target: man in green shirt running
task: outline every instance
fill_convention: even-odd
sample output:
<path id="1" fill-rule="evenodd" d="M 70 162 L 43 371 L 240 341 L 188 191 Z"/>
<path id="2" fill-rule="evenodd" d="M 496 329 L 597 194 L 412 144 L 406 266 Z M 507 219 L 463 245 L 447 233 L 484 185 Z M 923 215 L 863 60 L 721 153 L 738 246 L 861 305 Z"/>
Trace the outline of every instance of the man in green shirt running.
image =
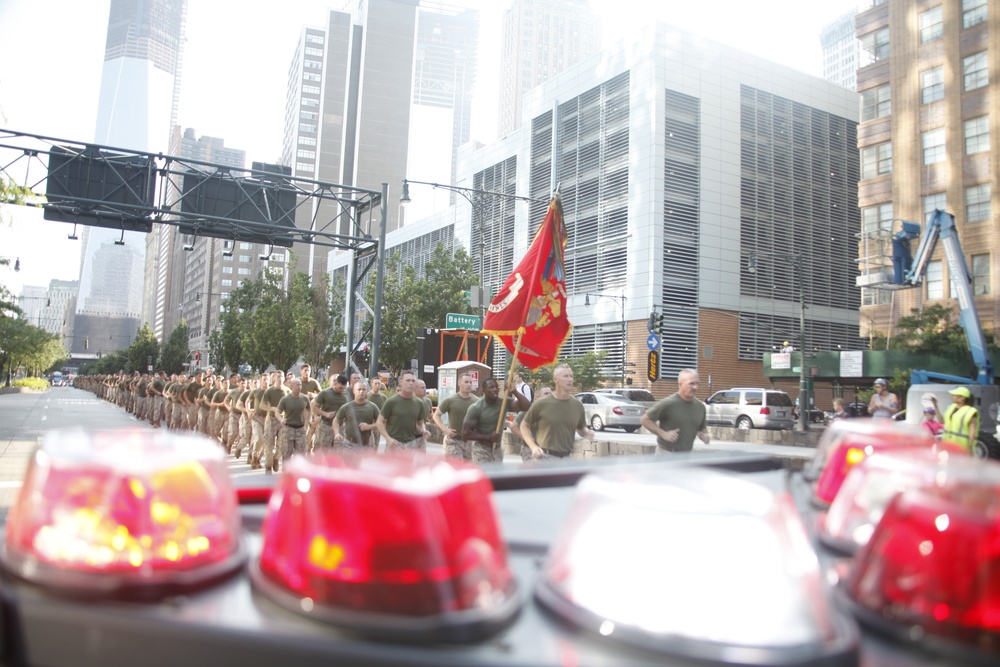
<path id="1" fill-rule="evenodd" d="M 359 379 L 353 386 L 353 400 L 340 407 L 333 421 L 333 429 L 336 434 L 337 443 L 334 447 L 373 449 L 374 439 L 372 434 L 377 433 L 377 423 L 380 412 L 379 407 L 367 400 L 368 390 L 364 381 Z M 340 437 L 341 428 L 344 433 L 344 438 Z"/>
<path id="2" fill-rule="evenodd" d="M 282 397 L 278 402 L 275 415 L 281 424 L 283 432 L 282 444 L 282 460 L 284 461 L 296 454 L 305 454 L 307 450 L 306 431 L 306 419 L 310 410 L 310 399 L 301 393 L 302 379 L 293 377 L 289 382 L 290 393 Z"/>
<path id="3" fill-rule="evenodd" d="M 697 370 L 685 369 L 678 374 L 678 391 L 656 403 L 645 412 L 640 421 L 647 430 L 657 436 L 657 454 L 667 454 L 673 452 L 687 452 L 693 450 L 695 436 L 699 438 L 708 445 L 711 439 L 706 425 L 706 407 L 695 395 L 700 385 Z"/>
<path id="4" fill-rule="evenodd" d="M 386 439 L 386 452 L 401 449 L 425 451 L 425 437 L 429 434 L 424 427 L 427 416 L 426 404 L 413 393 L 417 382 L 413 370 L 405 370 L 400 373 L 397 388 L 397 393 L 387 399 L 384 407 L 377 421 L 378 431 Z"/>
<path id="5" fill-rule="evenodd" d="M 530 402 L 514 387 L 512 396 L 507 397 L 506 405 L 499 395 L 499 387 L 495 378 L 487 378 L 483 383 L 483 397 L 478 400 L 468 409 L 463 422 L 463 438 L 472 442 L 472 461 L 478 464 L 503 461 L 503 453 L 501 443 L 506 421 L 501 415 L 509 411 L 529 410 Z"/>
<path id="6" fill-rule="evenodd" d="M 593 442 L 594 434 L 587 426 L 585 413 L 582 403 L 572 394 L 574 377 L 572 369 L 567 364 L 561 364 L 554 369 L 553 376 L 554 389 L 551 396 L 539 400 L 532 404 L 524 418 L 520 427 L 522 438 L 531 451 L 533 458 L 543 458 L 543 454 L 560 458 L 568 457 L 572 452 L 576 434 Z"/>
<path id="7" fill-rule="evenodd" d="M 467 373 L 463 373 L 457 377 L 457 393 L 449 396 L 440 403 L 436 412 L 432 413 L 432 418 L 444 435 L 445 455 L 467 461 L 472 461 L 472 443 L 463 438 L 463 426 L 468 409 L 480 399 L 472 394 L 472 377 Z M 441 415 L 447 415 L 448 421 L 446 425 Z"/>
<path id="8" fill-rule="evenodd" d="M 329 387 L 321 391 L 312 401 L 313 411 L 319 418 L 320 422 L 317 428 L 314 444 L 314 449 L 329 448 L 333 447 L 340 436 L 340 432 L 334 430 L 333 422 L 340 408 L 347 403 L 349 399 L 345 390 L 347 379 L 345 375 L 341 374 L 334 377 Z"/>

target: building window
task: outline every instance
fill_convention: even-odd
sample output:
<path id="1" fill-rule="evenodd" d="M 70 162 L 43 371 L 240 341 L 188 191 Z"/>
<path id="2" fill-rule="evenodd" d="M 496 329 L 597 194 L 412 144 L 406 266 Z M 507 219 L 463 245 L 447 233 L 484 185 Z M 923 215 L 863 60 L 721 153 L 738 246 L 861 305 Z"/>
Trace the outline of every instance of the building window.
<path id="1" fill-rule="evenodd" d="M 928 165 L 944 161 L 945 157 L 945 133 L 944 128 L 939 128 L 922 133 L 923 164 Z"/>
<path id="2" fill-rule="evenodd" d="M 925 196 L 923 199 L 923 206 L 925 223 L 929 223 L 933 214 L 936 209 L 939 209 L 943 211 L 947 210 L 946 193 L 942 192 Z"/>
<path id="3" fill-rule="evenodd" d="M 298 139 L 298 144 L 300 145 L 315 146 L 317 142 L 315 138 L 311 137 L 306 137 L 300 136 Z"/>
<path id="4" fill-rule="evenodd" d="M 305 94 L 314 94 L 318 95 L 321 91 L 319 86 L 309 85 L 302 85 L 302 92 Z"/>
<path id="5" fill-rule="evenodd" d="M 965 194 L 966 198 L 966 214 L 965 218 L 966 222 L 975 222 L 988 221 L 991 217 L 991 183 L 984 183 L 966 188 Z"/>
<path id="6" fill-rule="evenodd" d="M 308 173 L 312 173 L 314 168 L 313 164 L 301 162 L 296 162 L 296 169 L 297 173 L 301 173 L 305 172 Z"/>
<path id="7" fill-rule="evenodd" d="M 238 275 L 248 276 L 251 272 L 249 267 L 240 267 L 238 270 Z"/>
<path id="8" fill-rule="evenodd" d="M 314 69 L 322 69 L 322 61 L 305 60 L 303 64 L 305 68 Z"/>
<path id="9" fill-rule="evenodd" d="M 317 129 L 317 125 L 313 124 L 300 123 L 299 128 L 299 132 L 304 132 L 315 133 Z"/>
<path id="10" fill-rule="evenodd" d="M 867 179 L 874 178 L 878 176 L 892 173 L 892 146 L 890 141 L 861 149 L 861 179 Z"/>
<path id="11" fill-rule="evenodd" d="M 318 113 L 316 112 L 301 110 L 299 115 L 301 120 L 318 120 Z"/>
<path id="12" fill-rule="evenodd" d="M 240 242 L 239 247 L 240 250 L 248 250 L 252 249 L 253 245 L 251 243 L 245 242 Z"/>
<path id="13" fill-rule="evenodd" d="M 985 50 L 967 57 L 963 59 L 963 84 L 965 92 L 985 86 L 989 83 L 988 78 L 988 71 L 987 54 Z"/>
<path id="14" fill-rule="evenodd" d="M 963 28 L 969 28 L 980 23 L 985 21 L 987 17 L 987 4 L 988 0 L 962 0 L 963 24 Z"/>
<path id="15" fill-rule="evenodd" d="M 887 27 L 864 35 L 860 38 L 862 50 L 868 54 L 869 58 L 869 62 L 873 62 L 885 59 L 889 54 L 889 30 Z"/>
<path id="16" fill-rule="evenodd" d="M 920 43 L 923 44 L 942 38 L 943 34 L 942 7 L 939 4 L 939 6 L 924 12 L 919 15 L 920 29 Z"/>
<path id="17" fill-rule="evenodd" d="M 891 113 L 891 104 L 890 87 L 889 84 L 861 92 L 862 97 L 861 120 L 866 121 L 890 115 Z"/>
<path id="18" fill-rule="evenodd" d="M 969 155 L 989 151 L 989 131 L 988 116 L 982 116 L 965 121 L 964 125 L 965 147 L 965 153 Z"/>
<path id="19" fill-rule="evenodd" d="M 323 44 L 324 42 L 324 37 L 321 35 L 311 34 L 306 35 L 306 40 L 308 43 Z"/>
<path id="20" fill-rule="evenodd" d="M 299 149 L 297 152 L 297 157 L 304 159 L 315 159 L 315 151 L 309 150 Z"/>
<path id="21" fill-rule="evenodd" d="M 887 203 L 875 206 L 862 208 L 862 228 L 865 233 L 870 233 L 878 231 L 882 231 L 887 233 L 891 232 L 893 216 L 893 203 Z"/>
<path id="22" fill-rule="evenodd" d="M 222 279 L 221 282 L 222 287 L 231 287 L 232 285 L 232 280 L 230 279 Z"/>
<path id="23" fill-rule="evenodd" d="M 250 256 L 248 255 L 241 255 L 243 254 L 239 255 L 239 261 L 242 262 L 249 262 L 250 260 Z"/>
<path id="24" fill-rule="evenodd" d="M 928 104 L 943 99 L 944 95 L 943 70 L 943 66 L 939 66 L 921 73 L 921 100 L 922 104 Z"/>
<path id="25" fill-rule="evenodd" d="M 221 271 L 225 274 L 232 274 L 233 272 L 233 267 L 231 266 L 223 266 Z"/>
<path id="26" fill-rule="evenodd" d="M 312 47 L 308 47 L 304 50 L 306 55 L 322 57 L 323 55 L 323 50 L 319 48 Z M 938 8 L 939 12 L 940 15 L 940 8 Z"/>
<path id="27" fill-rule="evenodd" d="M 318 107 L 319 103 L 318 99 L 308 98 L 301 98 L 301 105 L 304 107 Z"/>
<path id="28" fill-rule="evenodd" d="M 321 82 L 321 75 L 316 73 L 305 72 L 303 75 L 303 80 L 307 81 L 316 82 Z"/>
<path id="29" fill-rule="evenodd" d="M 986 254 L 972 256 L 972 272 L 973 292 L 974 296 L 990 295 L 990 256 Z"/>
<path id="30" fill-rule="evenodd" d="M 925 274 L 925 278 L 927 294 L 927 299 L 932 300 L 938 300 L 943 298 L 943 264 L 941 260 L 935 260 L 928 262 Z"/>
<path id="31" fill-rule="evenodd" d="M 862 306 L 889 305 L 892 301 L 892 291 L 872 288 L 862 288 L 861 292 L 862 302 Z"/>

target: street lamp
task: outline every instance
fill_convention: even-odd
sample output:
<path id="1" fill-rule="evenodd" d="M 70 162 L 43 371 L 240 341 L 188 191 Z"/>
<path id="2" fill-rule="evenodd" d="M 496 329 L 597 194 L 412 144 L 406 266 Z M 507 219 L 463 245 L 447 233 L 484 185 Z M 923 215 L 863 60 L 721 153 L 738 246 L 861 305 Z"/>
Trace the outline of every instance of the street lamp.
<path id="1" fill-rule="evenodd" d="M 800 253 L 760 253 L 756 251 L 750 251 L 747 262 L 747 272 L 752 273 L 757 273 L 757 262 L 759 255 L 763 254 L 775 258 L 782 258 L 790 260 L 797 275 L 799 290 L 800 363 L 799 374 L 799 403 L 798 430 L 805 431 L 809 430 L 812 403 L 810 399 L 810 393 L 807 382 L 806 365 L 806 352 L 807 348 L 805 318 L 804 277 L 804 255 Z"/>
<path id="2" fill-rule="evenodd" d="M 597 298 L 605 298 L 613 300 L 620 306 L 621 314 L 621 387 L 626 388 L 627 342 L 627 324 L 625 314 L 627 299 L 623 290 L 621 295 L 615 295 L 604 293 L 594 293 Z M 591 306 L 590 293 L 585 294 L 585 306 L 589 308 Z"/>
<path id="3" fill-rule="evenodd" d="M 404 179 L 402 185 L 402 192 L 399 203 L 404 206 L 412 202 L 409 189 L 410 184 L 424 185 L 456 193 L 468 201 L 473 211 L 473 225 L 478 220 L 478 232 L 479 236 L 478 249 L 480 284 L 480 304 L 481 314 L 485 315 L 485 256 L 486 234 L 486 218 L 484 210 L 487 201 L 491 199 L 512 200 L 544 204 L 548 202 L 535 198 L 479 189 L 429 182 Z"/>

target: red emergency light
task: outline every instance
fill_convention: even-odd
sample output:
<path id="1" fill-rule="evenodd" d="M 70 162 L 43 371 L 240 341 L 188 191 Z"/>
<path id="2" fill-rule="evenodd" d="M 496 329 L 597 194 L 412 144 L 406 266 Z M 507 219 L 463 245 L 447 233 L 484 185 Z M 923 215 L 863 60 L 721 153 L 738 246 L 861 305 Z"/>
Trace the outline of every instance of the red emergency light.
<path id="1" fill-rule="evenodd" d="M 860 618 L 909 640 L 956 640 L 993 654 L 1000 648 L 1000 464 L 978 460 L 971 465 L 948 460 L 927 482 L 893 496 L 866 546 L 859 551 L 845 586 Z"/>
<path id="2" fill-rule="evenodd" d="M 506 547 L 500 533 L 492 500 L 492 487 L 480 468 L 429 454 L 376 456 L 325 454 L 290 459 L 271 497 L 262 530 L 263 544 L 258 566 L 250 568 L 255 585 L 280 604 L 298 612 L 365 634 L 413 640 L 472 641 L 497 630 L 512 618 L 519 606 L 516 582 L 507 565 Z"/>
<path id="3" fill-rule="evenodd" d="M 803 472 L 806 479 L 815 480 L 814 501 L 819 505 L 825 507 L 833 501 L 851 469 L 867 457 L 875 453 L 889 451 L 900 448 L 915 448 L 936 451 L 946 451 L 962 454 L 963 450 L 949 443 L 938 441 L 927 431 L 918 426 L 881 419 L 863 420 L 841 420 L 829 425 L 818 444 L 816 455 Z"/>
<path id="4" fill-rule="evenodd" d="M 21 491 L 7 519 L 5 540 L 0 556 L 3 565 L 15 575 L 60 592 L 136 596 L 154 595 L 211 581 L 237 570 L 245 560 L 237 498 L 230 481 L 224 451 L 206 439 L 159 432 L 131 430 L 88 435 L 82 432 L 48 434 L 32 456 Z"/>

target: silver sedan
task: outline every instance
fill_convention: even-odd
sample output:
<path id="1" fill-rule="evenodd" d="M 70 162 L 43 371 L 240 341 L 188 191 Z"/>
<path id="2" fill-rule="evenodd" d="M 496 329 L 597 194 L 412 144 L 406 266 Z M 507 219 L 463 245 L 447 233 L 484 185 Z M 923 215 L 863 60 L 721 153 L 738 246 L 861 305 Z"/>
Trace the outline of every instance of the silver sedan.
<path id="1" fill-rule="evenodd" d="M 644 407 L 626 398 L 617 395 L 591 392 L 586 392 L 575 395 L 583 403 L 588 423 L 594 431 L 601 431 L 607 427 L 621 428 L 630 433 L 637 431 L 640 427 L 640 420 L 645 411 Z"/>

